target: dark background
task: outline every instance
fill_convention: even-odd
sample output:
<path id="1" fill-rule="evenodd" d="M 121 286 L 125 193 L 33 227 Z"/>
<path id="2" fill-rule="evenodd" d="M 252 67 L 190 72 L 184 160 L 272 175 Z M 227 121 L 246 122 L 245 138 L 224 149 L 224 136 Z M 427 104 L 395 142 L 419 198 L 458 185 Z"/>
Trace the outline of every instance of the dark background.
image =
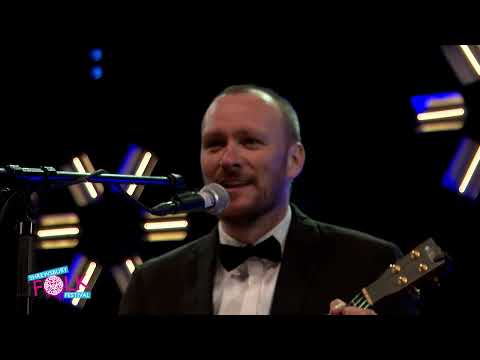
<path id="1" fill-rule="evenodd" d="M 202 186 L 199 163 L 200 121 L 212 98 L 225 87 L 232 84 L 251 83 L 272 88 L 290 100 L 298 113 L 307 154 L 305 169 L 294 188 L 293 201 L 310 216 L 319 220 L 357 229 L 396 243 L 405 253 L 428 237 L 433 237 L 454 259 L 455 270 L 441 289 L 425 292 L 424 314 L 436 315 L 454 312 L 458 294 L 472 291 L 478 234 L 478 201 L 467 200 L 442 187 L 441 180 L 463 136 L 477 137 L 480 119 L 469 116 L 467 127 L 460 131 L 424 134 L 414 133 L 415 115 L 410 105 L 410 96 L 428 93 L 465 90 L 446 61 L 439 44 L 338 43 L 326 44 L 312 36 L 305 42 L 241 38 L 231 41 L 207 38 L 175 38 L 151 36 L 112 42 L 47 38 L 9 44 L 4 47 L 1 116 L 0 166 L 11 164 L 30 166 L 50 165 L 59 168 L 79 152 L 87 152 L 95 167 L 113 172 L 117 170 L 129 144 L 136 144 L 154 152 L 160 159 L 152 175 L 164 175 L 173 172 L 183 175 L 191 189 Z M 93 314 L 116 314 L 120 293 L 108 271 L 104 271 L 95 286 L 92 298 L 82 311 Z M 66 189 L 42 198 L 40 212 L 78 211 Z M 70 264 L 74 250 L 56 250 L 36 253 L 41 269 Z M 104 79 L 90 81 L 88 50 L 100 46 L 104 51 Z M 184 242 L 141 244 L 138 250 L 144 260 L 157 256 Z M 208 230 L 214 221 L 207 216 L 192 216 L 192 228 L 187 241 Z M 159 189 L 146 189 L 140 200 L 151 205 L 166 199 Z M 121 232 L 123 224 L 107 211 L 103 216 Z M 88 214 L 80 221 L 94 231 L 98 223 L 88 220 Z M 113 241 L 102 242 L 99 238 L 98 248 L 107 252 Z"/>

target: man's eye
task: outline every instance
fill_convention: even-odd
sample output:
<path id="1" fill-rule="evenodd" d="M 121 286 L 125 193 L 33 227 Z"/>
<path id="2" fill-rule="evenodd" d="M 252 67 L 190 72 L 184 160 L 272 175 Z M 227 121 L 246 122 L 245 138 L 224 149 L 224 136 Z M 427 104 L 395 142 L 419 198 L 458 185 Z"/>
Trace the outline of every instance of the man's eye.
<path id="1" fill-rule="evenodd" d="M 244 140 L 244 144 L 249 145 L 257 145 L 261 144 L 261 141 L 255 138 L 248 138 Z"/>
<path id="2" fill-rule="evenodd" d="M 207 142 L 204 144 L 204 148 L 209 149 L 218 148 L 222 146 L 221 142 L 217 141 L 210 141 L 212 142 Z"/>

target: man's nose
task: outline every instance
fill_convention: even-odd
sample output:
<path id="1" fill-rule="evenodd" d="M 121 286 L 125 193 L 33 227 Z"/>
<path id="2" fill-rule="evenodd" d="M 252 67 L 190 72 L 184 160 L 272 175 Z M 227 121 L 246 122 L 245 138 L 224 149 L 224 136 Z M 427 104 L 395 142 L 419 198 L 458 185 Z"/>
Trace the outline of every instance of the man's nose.
<path id="1" fill-rule="evenodd" d="M 236 167 L 240 166 L 240 156 L 238 147 L 234 144 L 233 143 L 229 143 L 224 149 L 223 153 L 220 160 L 220 165 L 225 168 Z"/>

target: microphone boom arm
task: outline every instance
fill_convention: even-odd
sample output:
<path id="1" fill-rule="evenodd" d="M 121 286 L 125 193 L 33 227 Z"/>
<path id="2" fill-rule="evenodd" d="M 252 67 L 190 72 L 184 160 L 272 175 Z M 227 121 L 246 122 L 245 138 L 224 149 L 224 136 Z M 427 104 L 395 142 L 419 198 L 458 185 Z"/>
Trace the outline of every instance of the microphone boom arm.
<path id="1" fill-rule="evenodd" d="M 5 179 L 9 182 L 38 183 L 54 183 L 63 186 L 67 186 L 82 182 L 87 182 L 113 184 L 159 185 L 164 186 L 169 186 L 175 188 L 182 189 L 186 186 L 183 179 L 180 175 L 174 174 L 170 174 L 162 177 L 154 176 L 140 176 L 120 174 L 114 174 L 106 173 L 105 170 L 99 170 L 93 173 L 84 173 L 64 171 L 57 171 L 52 167 L 43 166 L 39 168 L 23 168 L 17 165 L 8 165 L 4 168 L 0 168 L 0 180 Z"/>

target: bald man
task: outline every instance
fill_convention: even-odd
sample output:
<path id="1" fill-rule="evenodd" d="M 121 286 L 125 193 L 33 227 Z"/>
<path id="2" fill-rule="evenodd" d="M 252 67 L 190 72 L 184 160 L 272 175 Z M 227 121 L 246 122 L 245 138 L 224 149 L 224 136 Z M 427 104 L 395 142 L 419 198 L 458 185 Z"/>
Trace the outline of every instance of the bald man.
<path id="1" fill-rule="evenodd" d="M 218 218 L 218 224 L 210 233 L 171 252 L 147 262 L 135 272 L 121 303 L 120 314 L 167 315 L 178 314 L 241 315 L 304 315 L 327 314 L 333 315 L 416 314 L 416 304 L 407 296 L 394 297 L 379 307 L 367 309 L 350 306 L 345 303 L 376 278 L 403 254 L 395 245 L 360 232 L 312 220 L 290 202 L 291 184 L 302 171 L 305 161 L 305 150 L 301 140 L 299 121 L 295 111 L 289 102 L 271 90 L 253 85 L 241 85 L 227 88 L 214 99 L 203 117 L 200 156 L 202 173 L 205 185 L 214 182 L 223 186 L 229 193 L 230 203 Z"/>

